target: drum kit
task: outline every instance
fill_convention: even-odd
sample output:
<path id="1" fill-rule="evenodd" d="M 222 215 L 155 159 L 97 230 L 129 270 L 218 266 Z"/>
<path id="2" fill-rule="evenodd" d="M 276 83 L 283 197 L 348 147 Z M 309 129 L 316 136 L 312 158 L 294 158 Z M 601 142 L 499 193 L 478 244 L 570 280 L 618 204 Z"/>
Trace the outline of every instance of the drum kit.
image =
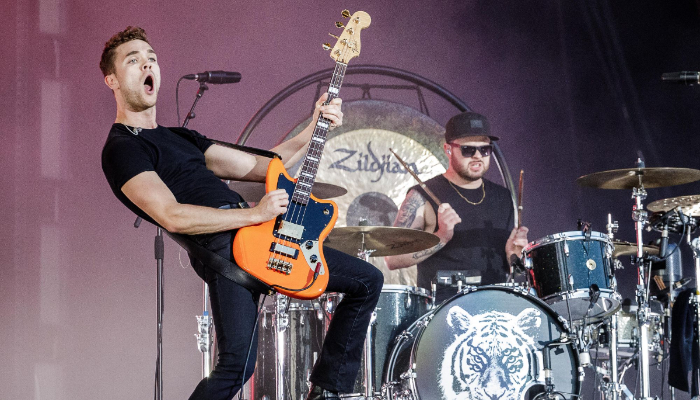
<path id="1" fill-rule="evenodd" d="M 645 168 L 640 160 L 636 168 L 598 172 L 577 179 L 579 186 L 632 191 L 636 240 L 630 243 L 613 239 L 618 226 L 608 215 L 607 233 L 594 232 L 584 223 L 580 230 L 553 234 L 529 243 L 523 251 L 521 273 L 526 282 L 487 286 L 461 286 L 454 296 L 437 305 L 431 292 L 423 288 L 385 284 L 367 332 L 363 362 L 353 393 L 340 395 L 345 398 L 390 400 L 463 399 L 580 399 L 585 368 L 593 369 L 601 397 L 612 400 L 636 398 L 623 382 L 624 373 L 632 366 L 637 366 L 641 400 L 651 399 L 649 377 L 652 355 L 659 364 L 668 358 L 670 306 L 681 279 L 674 274 L 671 282 L 659 277 L 651 278 L 653 265 L 669 259 L 668 231 L 681 233 L 693 250 L 697 280 L 700 276 L 700 241 L 689 237 L 700 223 L 700 194 L 656 201 L 643 208 L 647 189 L 700 181 L 700 170 L 677 168 Z M 256 371 L 244 390 L 245 400 L 302 399 L 309 390 L 309 377 L 333 313 L 343 295 L 328 293 L 313 301 L 296 300 L 277 294 L 263 310 L 259 325 L 260 335 Z M 436 236 L 420 231 L 391 227 L 356 226 L 334 228 L 325 245 L 364 258 L 410 253 L 436 245 Z M 616 276 L 622 256 L 629 256 L 637 269 L 636 301 L 627 303 L 618 292 Z M 643 243 L 644 229 L 661 231 L 661 243 L 657 246 Z M 668 287 L 666 299 L 650 297 L 651 282 Z M 698 291 L 690 301 L 698 304 Z"/>

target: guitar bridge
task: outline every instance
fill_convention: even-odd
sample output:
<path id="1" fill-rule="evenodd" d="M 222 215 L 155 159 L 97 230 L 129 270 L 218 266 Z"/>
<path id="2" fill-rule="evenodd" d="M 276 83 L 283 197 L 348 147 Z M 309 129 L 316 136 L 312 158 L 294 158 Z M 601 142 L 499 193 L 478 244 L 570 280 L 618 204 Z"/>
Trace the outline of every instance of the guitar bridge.
<path id="1" fill-rule="evenodd" d="M 282 273 L 289 275 L 291 272 L 292 267 L 292 263 L 271 257 L 268 261 L 267 265 L 269 269 L 275 270 Z"/>

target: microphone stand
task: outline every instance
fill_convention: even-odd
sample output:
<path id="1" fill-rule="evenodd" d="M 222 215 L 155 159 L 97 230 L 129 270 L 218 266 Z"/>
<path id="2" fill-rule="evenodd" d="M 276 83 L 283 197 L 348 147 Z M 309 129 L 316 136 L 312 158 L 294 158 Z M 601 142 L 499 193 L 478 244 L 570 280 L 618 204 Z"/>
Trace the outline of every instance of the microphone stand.
<path id="1" fill-rule="evenodd" d="M 157 231 L 154 240 L 154 254 L 157 264 L 157 354 L 155 378 L 155 400 L 163 400 L 163 353 L 162 349 L 163 329 L 164 299 L 164 276 L 163 272 L 164 250 L 163 231 L 161 227 L 157 225 Z M 138 228 L 142 221 L 142 217 L 137 217 L 134 223 L 134 228 Z"/>
<path id="2" fill-rule="evenodd" d="M 163 229 L 157 225 L 156 235 L 154 241 L 154 248 L 155 258 L 157 262 L 157 354 L 155 380 L 155 400 L 163 400 L 163 348 L 162 344 L 163 336 L 164 294 L 164 271 L 163 267 L 164 255 Z M 210 338 L 212 325 L 211 318 L 207 309 L 208 287 L 205 282 L 204 287 L 204 309 L 203 316 L 197 316 L 200 334 L 195 335 L 198 341 L 200 349 L 203 353 L 203 377 L 208 376 L 210 369 L 210 364 L 211 358 L 210 353 L 211 343 Z M 208 88 L 205 83 L 200 82 L 200 86 L 193 104 L 182 126 L 186 127 L 190 119 L 195 118 L 194 109 L 197 103 L 204 93 Z M 137 217 L 134 223 L 134 227 L 138 228 L 142 221 L 142 217 Z M 203 346 L 207 349 L 206 353 L 202 350 Z"/>
<path id="3" fill-rule="evenodd" d="M 202 296 L 203 310 L 202 315 L 196 316 L 198 327 L 196 336 L 197 344 L 199 350 L 202 354 L 202 378 L 208 377 L 212 369 L 212 355 L 211 350 L 213 341 L 212 340 L 213 319 L 210 314 L 208 301 L 209 297 L 209 288 L 207 283 L 203 281 L 203 291 Z M 199 88 L 196 94 L 195 99 L 182 125 L 183 128 L 187 126 L 190 120 L 196 117 L 194 111 L 199 101 L 208 87 L 205 82 L 199 82 Z"/>

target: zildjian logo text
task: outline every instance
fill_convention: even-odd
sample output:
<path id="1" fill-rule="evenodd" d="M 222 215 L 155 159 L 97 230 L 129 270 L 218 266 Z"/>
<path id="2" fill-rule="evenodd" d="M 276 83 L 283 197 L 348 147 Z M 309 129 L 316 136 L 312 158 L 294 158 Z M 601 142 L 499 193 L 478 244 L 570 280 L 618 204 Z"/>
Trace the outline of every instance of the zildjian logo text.
<path id="1" fill-rule="evenodd" d="M 367 149 L 366 153 L 356 150 L 341 148 L 335 150 L 334 152 L 347 154 L 343 158 L 331 164 L 330 168 L 334 169 L 338 169 L 349 172 L 369 172 L 376 173 L 376 178 L 370 182 L 376 183 L 383 177 L 385 173 L 396 174 L 406 174 L 407 172 L 397 160 L 390 154 L 385 154 L 378 157 L 371 148 L 371 141 L 367 143 Z M 415 163 L 407 163 L 414 173 L 420 174 Z"/>

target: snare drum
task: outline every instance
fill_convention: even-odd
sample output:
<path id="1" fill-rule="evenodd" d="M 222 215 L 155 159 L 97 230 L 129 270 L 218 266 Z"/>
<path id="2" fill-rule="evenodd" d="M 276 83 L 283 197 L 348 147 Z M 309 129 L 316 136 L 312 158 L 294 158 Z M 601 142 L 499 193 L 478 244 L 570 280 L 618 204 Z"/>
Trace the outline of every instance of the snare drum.
<path id="1" fill-rule="evenodd" d="M 539 297 L 546 301 L 557 312 L 566 318 L 571 314 L 571 320 L 582 320 L 585 316 L 598 318 L 610 315 L 620 308 L 620 296 L 614 289 L 611 262 L 613 246 L 607 235 L 597 232 L 582 233 L 577 231 L 548 235 L 529 244 L 523 251 L 525 255 L 525 265 L 531 272 L 533 283 Z M 600 296 L 589 312 L 590 300 L 589 289 L 594 283 L 600 289 Z"/>
<path id="2" fill-rule="evenodd" d="M 558 315 L 544 302 L 519 290 L 496 286 L 484 286 L 453 297 L 417 321 L 398 337 L 387 362 L 383 398 L 407 400 L 448 400 L 463 399 L 478 400 L 505 399 L 533 399 L 536 394 L 544 391 L 545 378 L 543 349 L 548 349 L 551 357 L 551 374 L 555 391 L 562 393 L 566 399 L 572 399 L 580 393 L 580 383 L 578 355 L 570 343 L 559 343 L 561 334 L 568 331 Z"/>

